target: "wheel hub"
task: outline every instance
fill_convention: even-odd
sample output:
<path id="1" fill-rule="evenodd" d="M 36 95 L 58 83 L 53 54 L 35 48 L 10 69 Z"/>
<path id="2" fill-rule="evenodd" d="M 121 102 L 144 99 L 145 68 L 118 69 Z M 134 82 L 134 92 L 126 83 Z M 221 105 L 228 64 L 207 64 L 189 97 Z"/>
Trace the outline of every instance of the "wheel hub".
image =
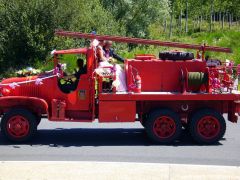
<path id="1" fill-rule="evenodd" d="M 206 116 L 199 120 L 197 127 L 197 130 L 199 134 L 203 137 L 207 139 L 211 139 L 216 137 L 219 134 L 220 130 L 220 124 L 217 118 L 216 118 L 212 116 Z"/>
<path id="2" fill-rule="evenodd" d="M 153 128 L 154 132 L 158 137 L 163 138 L 167 138 L 171 137 L 175 132 L 176 130 L 176 125 L 174 120 L 170 117 L 166 116 L 162 116 L 155 120 L 154 126 Z"/>
<path id="3" fill-rule="evenodd" d="M 9 134 L 10 135 L 16 138 L 21 138 L 26 136 L 29 132 L 29 126 L 30 126 L 28 121 L 25 117 L 21 116 L 15 116 L 11 117 L 8 121 L 7 126 L 7 130 Z"/>

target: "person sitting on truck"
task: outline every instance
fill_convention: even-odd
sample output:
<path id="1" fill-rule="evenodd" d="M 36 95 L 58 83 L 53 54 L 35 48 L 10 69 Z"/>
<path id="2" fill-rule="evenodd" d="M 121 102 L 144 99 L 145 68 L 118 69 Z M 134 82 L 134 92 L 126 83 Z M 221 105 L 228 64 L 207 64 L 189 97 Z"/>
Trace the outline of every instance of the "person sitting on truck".
<path id="1" fill-rule="evenodd" d="M 61 80 L 60 78 L 59 84 L 60 82 L 60 88 L 63 92 L 68 93 L 72 92 L 73 91 L 77 89 L 75 88 L 77 88 L 80 77 L 82 74 L 86 74 L 87 72 L 86 66 L 84 66 L 84 60 L 80 58 L 76 60 L 77 64 L 77 69 L 75 69 L 75 71 L 72 75 L 68 75 L 64 76 Z"/>
<path id="2" fill-rule="evenodd" d="M 75 73 L 73 74 L 78 80 L 82 74 L 86 74 L 87 73 L 87 69 L 85 65 L 84 64 L 84 60 L 80 58 L 78 59 L 77 60 L 77 68 L 79 69 L 75 69 Z"/>
<path id="3" fill-rule="evenodd" d="M 80 58 L 79 59 L 78 58 L 76 62 L 77 64 L 77 68 L 73 71 L 76 71 L 71 75 L 64 76 L 64 79 L 74 79 L 79 80 L 79 79 L 82 74 L 86 74 L 87 72 L 86 66 L 84 66 L 84 60 Z"/>
<path id="4" fill-rule="evenodd" d="M 104 62 L 108 62 L 108 59 L 105 55 L 103 48 L 105 44 L 105 41 L 103 40 L 99 40 L 99 44 L 97 46 L 97 51 L 98 63 Z"/>
<path id="5" fill-rule="evenodd" d="M 105 41 L 103 48 L 104 54 L 106 58 L 113 58 L 119 61 L 124 62 L 124 59 L 117 54 L 115 52 L 113 48 L 112 47 L 112 43 L 113 45 L 112 41 Z"/>
<path id="6" fill-rule="evenodd" d="M 103 48 L 105 45 L 106 42 L 102 41 L 99 41 L 99 45 L 97 47 L 97 54 L 99 62 L 98 69 L 97 67 L 96 72 L 99 74 L 104 73 L 108 73 L 109 69 L 105 69 L 104 67 L 114 67 L 116 74 L 116 80 L 113 82 L 113 86 L 117 88 L 115 89 L 119 92 L 122 92 L 127 91 L 125 73 L 121 66 L 117 64 L 113 65 L 110 62 L 112 61 L 113 55 L 114 57 L 118 57 L 119 60 L 120 58 L 120 56 L 116 56 L 116 55 L 112 49 L 110 54 L 110 49 L 111 45 L 109 46 L 110 42 L 109 44 L 106 44 L 107 45 L 106 49 L 107 49 L 106 53 Z M 122 59 L 121 59 L 121 60 L 125 61 Z M 105 72 L 106 71 L 108 72 Z"/>

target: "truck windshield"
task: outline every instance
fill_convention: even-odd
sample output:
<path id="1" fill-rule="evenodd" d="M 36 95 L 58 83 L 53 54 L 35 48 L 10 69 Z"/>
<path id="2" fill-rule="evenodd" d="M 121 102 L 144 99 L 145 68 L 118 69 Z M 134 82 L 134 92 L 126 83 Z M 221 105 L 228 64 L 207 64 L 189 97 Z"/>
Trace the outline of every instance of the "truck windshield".
<path id="1" fill-rule="evenodd" d="M 59 58 L 59 63 L 63 64 L 64 66 L 64 70 L 65 74 L 69 75 L 70 74 L 74 73 L 78 68 L 77 65 L 77 61 L 78 59 L 82 59 L 83 61 L 83 66 L 86 66 L 86 55 L 78 54 L 79 55 L 71 54 L 66 54 L 64 55 L 60 55 Z"/>

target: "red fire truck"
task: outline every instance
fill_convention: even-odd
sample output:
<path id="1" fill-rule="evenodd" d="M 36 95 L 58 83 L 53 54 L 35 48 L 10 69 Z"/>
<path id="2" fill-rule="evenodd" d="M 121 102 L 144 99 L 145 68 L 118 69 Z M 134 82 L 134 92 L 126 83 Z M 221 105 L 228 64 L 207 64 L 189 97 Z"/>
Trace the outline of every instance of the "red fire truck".
<path id="1" fill-rule="evenodd" d="M 43 117 L 47 117 L 49 121 L 66 122 L 92 122 L 98 119 L 99 123 L 130 122 L 140 121 L 146 131 L 148 136 L 156 143 L 169 143 L 178 139 L 181 133 L 184 128 L 189 131 L 194 140 L 199 143 L 210 144 L 215 143 L 223 137 L 226 129 L 226 125 L 223 114 L 227 114 L 227 119 L 235 124 L 238 118 L 237 113 L 240 113 L 240 96 L 238 91 L 234 89 L 234 72 L 239 73 L 239 68 L 228 65 L 211 66 L 207 66 L 204 56 L 205 51 L 212 51 L 230 53 L 231 49 L 202 45 L 194 45 L 143 39 L 114 36 L 105 36 L 64 31 L 57 31 L 55 35 L 68 37 L 79 38 L 105 40 L 110 40 L 122 43 L 130 43 L 160 46 L 165 46 L 188 49 L 195 49 L 199 52 L 195 59 L 191 53 L 175 51 L 160 53 L 159 57 L 147 54 L 137 55 L 132 59 L 126 59 L 124 63 L 124 71 L 126 75 L 126 82 L 128 89 L 126 92 L 117 92 L 115 88 L 112 88 L 112 82 L 116 76 L 114 68 L 109 67 L 108 73 L 100 74 L 95 73 L 98 63 L 96 53 L 96 47 L 81 48 L 65 50 L 60 50 L 54 51 L 54 69 L 49 73 L 43 73 L 35 76 L 21 77 L 16 77 L 5 79 L 0 84 L 1 95 L 0 100 L 0 113 L 2 117 L 1 124 L 1 132 L 8 140 L 16 142 L 24 142 L 30 139 L 35 135 L 38 125 Z M 58 57 L 65 54 L 80 54 L 86 57 L 86 64 L 87 72 L 81 75 L 75 88 L 68 92 L 63 92 L 60 81 L 63 77 L 63 72 Z M 238 71 L 233 71 L 234 67 Z"/>

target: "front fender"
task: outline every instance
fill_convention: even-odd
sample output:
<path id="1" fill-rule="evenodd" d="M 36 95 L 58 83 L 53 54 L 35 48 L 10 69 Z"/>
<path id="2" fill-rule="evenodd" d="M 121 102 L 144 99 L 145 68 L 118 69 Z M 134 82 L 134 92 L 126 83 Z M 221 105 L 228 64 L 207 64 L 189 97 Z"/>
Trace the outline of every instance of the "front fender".
<path id="1" fill-rule="evenodd" d="M 0 97 L 0 110 L 1 114 L 5 113 L 6 112 L 12 108 L 26 108 L 30 110 L 32 112 L 39 115 L 44 114 L 48 114 L 48 103 L 43 99 L 34 97 L 16 96 L 7 96 L 5 97 Z"/>

